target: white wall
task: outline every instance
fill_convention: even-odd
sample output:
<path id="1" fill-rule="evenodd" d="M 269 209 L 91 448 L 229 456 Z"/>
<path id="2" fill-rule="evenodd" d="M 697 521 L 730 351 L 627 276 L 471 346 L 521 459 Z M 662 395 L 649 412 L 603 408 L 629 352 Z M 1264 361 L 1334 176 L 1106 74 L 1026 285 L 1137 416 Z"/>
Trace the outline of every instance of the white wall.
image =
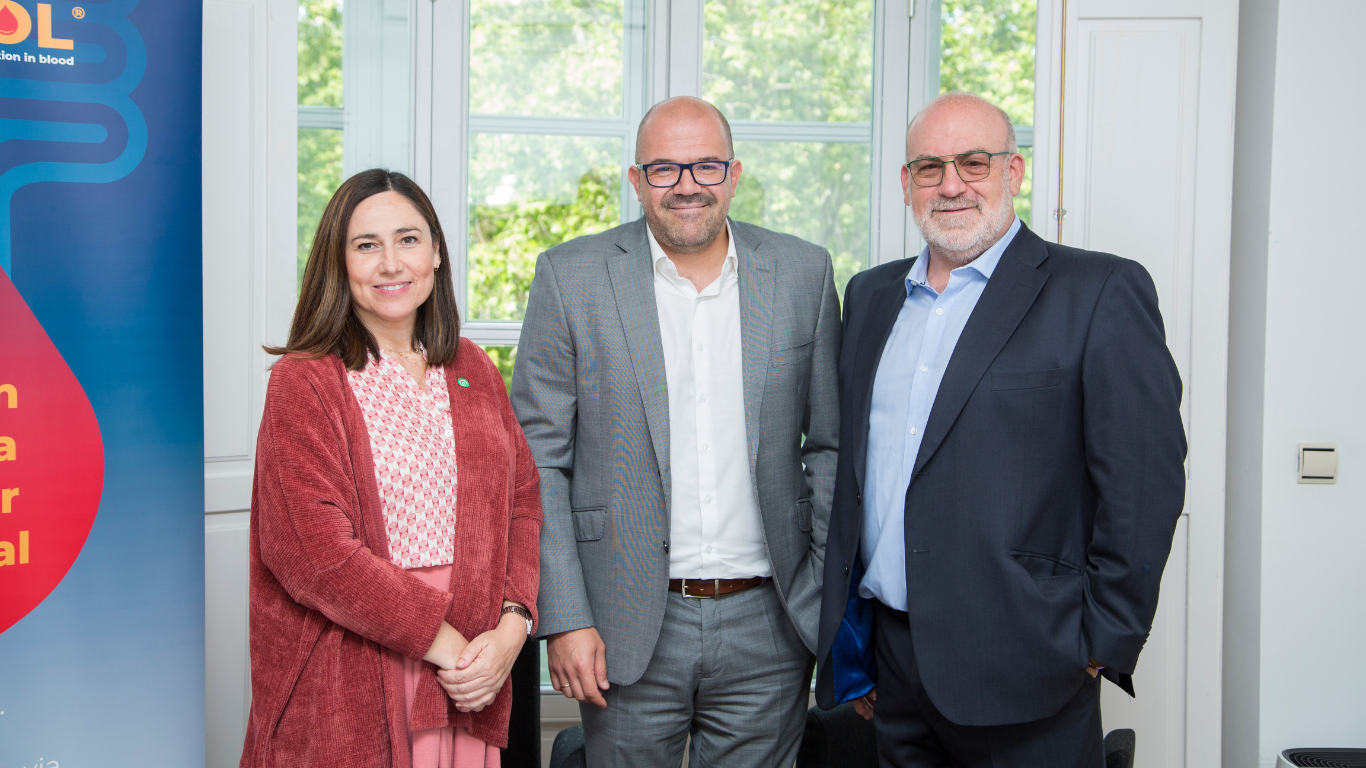
<path id="1" fill-rule="evenodd" d="M 295 298 L 296 102 L 297 8 L 295 0 L 204 0 L 203 72 L 204 198 L 203 220 L 205 433 L 206 765 L 210 768 L 237 766 L 240 757 L 249 702 L 247 618 L 248 517 L 256 432 L 262 410 L 270 360 L 260 345 L 285 341 Z"/>
<path id="2" fill-rule="evenodd" d="M 1366 27 L 1366 5 L 1358 0 L 1299 0 L 1281 9 L 1278 35 L 1267 271 L 1266 403 L 1264 409 L 1262 543 L 1262 754 L 1302 744 L 1366 744 L 1366 655 L 1361 654 L 1366 628 L 1366 560 L 1360 549 L 1366 538 L 1366 478 L 1360 473 L 1366 449 L 1366 409 L 1361 400 L 1366 369 L 1366 304 L 1360 295 L 1366 274 L 1361 235 L 1361 174 L 1353 171 L 1366 119 L 1366 103 L 1360 90 L 1366 64 L 1361 55 L 1360 30 Z M 1295 482 L 1297 441 L 1337 442 L 1341 453 L 1340 481 L 1335 485 L 1300 485 Z M 1320 151 L 1337 154 L 1345 160 L 1340 174 L 1305 163 Z"/>
<path id="3" fill-rule="evenodd" d="M 1268 137 L 1265 107 L 1240 109 L 1240 173 L 1239 195 L 1249 196 L 1237 225 L 1233 320 L 1246 335 L 1230 367 L 1230 379 L 1241 390 L 1242 400 L 1230 399 L 1230 438 L 1260 436 L 1259 445 L 1245 446 L 1230 473 L 1230 528 L 1228 588 L 1239 608 L 1225 614 L 1240 634 L 1228 640 L 1259 646 L 1242 657 L 1229 653 L 1226 681 L 1257 679 L 1255 733 L 1259 763 L 1269 767 L 1280 750 L 1302 746 L 1366 746 L 1366 657 L 1360 652 L 1366 631 L 1366 561 L 1360 546 L 1366 539 L 1366 485 L 1361 458 L 1366 452 L 1366 409 L 1361 402 L 1366 365 L 1366 303 L 1360 294 L 1366 275 L 1361 235 L 1360 146 L 1366 111 L 1360 84 L 1366 72 L 1358 32 L 1366 26 L 1366 5 L 1358 0 L 1303 0 L 1281 4 L 1244 1 L 1246 35 L 1275 22 L 1274 49 L 1245 47 L 1244 61 L 1255 55 L 1274 58 L 1274 95 L 1246 89 L 1239 94 L 1271 109 Z M 1337 485 L 1296 484 L 1296 442 L 1337 442 L 1341 456 Z M 1227 765 L 1250 766 L 1253 719 L 1245 707 L 1225 722 Z M 1264 313 L 1262 360 L 1257 361 L 1258 318 Z M 1337 169 L 1314 160 L 1327 155 L 1343 158 Z M 1265 196 L 1264 214 L 1258 212 L 1258 196 Z"/>
<path id="4" fill-rule="evenodd" d="M 1223 685 L 1223 766 L 1251 768 L 1259 763 L 1260 671 L 1261 496 L 1266 309 L 1266 275 L 1271 164 L 1266 160 L 1271 155 L 1278 0 L 1245 0 L 1241 5 L 1236 120 L 1234 195 L 1230 281 L 1230 318 L 1228 404 Z"/>

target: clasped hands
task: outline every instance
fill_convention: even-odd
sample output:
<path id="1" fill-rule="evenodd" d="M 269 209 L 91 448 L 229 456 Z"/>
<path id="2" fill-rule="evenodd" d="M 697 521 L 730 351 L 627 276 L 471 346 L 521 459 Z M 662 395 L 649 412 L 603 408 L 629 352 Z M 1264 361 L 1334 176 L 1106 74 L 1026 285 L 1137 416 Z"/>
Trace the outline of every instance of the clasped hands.
<path id="1" fill-rule="evenodd" d="M 443 621 L 436 638 L 424 659 L 438 667 L 437 680 L 460 712 L 480 712 L 492 702 L 503 685 L 527 637 L 525 620 L 514 614 L 504 614 L 495 628 L 483 633 L 468 641 L 454 627 Z"/>

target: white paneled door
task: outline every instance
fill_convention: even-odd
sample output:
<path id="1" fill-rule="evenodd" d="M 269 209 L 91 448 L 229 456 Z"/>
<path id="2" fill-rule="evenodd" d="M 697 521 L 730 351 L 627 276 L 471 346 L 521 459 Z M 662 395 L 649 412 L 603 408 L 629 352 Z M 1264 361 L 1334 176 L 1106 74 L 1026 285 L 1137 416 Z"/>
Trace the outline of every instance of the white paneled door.
<path id="1" fill-rule="evenodd" d="M 1068 147 L 1070 167 L 1063 184 L 1073 186 L 1063 225 L 1063 242 L 1088 249 L 1120 254 L 1143 263 L 1155 281 L 1171 348 L 1184 383 L 1190 380 L 1193 224 L 1200 30 L 1199 19 L 1086 19 L 1077 24 L 1074 108 L 1075 143 Z M 1106 729 L 1129 727 L 1142 734 L 1144 765 L 1174 766 L 1183 764 L 1185 712 L 1185 642 L 1187 509 L 1163 580 L 1162 597 L 1152 633 L 1134 677 L 1142 696 L 1133 700 L 1113 686 L 1104 687 L 1103 712 Z M 1182 404 L 1187 416 L 1190 400 Z"/>
<path id="2" fill-rule="evenodd" d="M 262 351 L 261 344 L 284 342 L 294 304 L 295 278 L 292 258 L 272 257 L 281 253 L 292 255 L 295 237 L 295 107 L 294 103 L 295 3 L 284 0 L 206 0 L 204 7 L 203 84 L 203 252 L 206 512 L 245 510 L 249 504 L 256 427 L 259 422 L 271 358 Z"/>
<path id="3" fill-rule="evenodd" d="M 1183 415 L 1189 442 L 1187 503 L 1175 535 L 1153 629 L 1134 676 L 1137 699 L 1107 684 L 1102 690 L 1104 728 L 1133 728 L 1137 736 L 1136 764 L 1145 768 L 1216 765 L 1219 758 L 1222 589 L 1225 386 L 1236 10 L 1234 0 L 1177 0 L 1140 4 L 1093 0 L 1040 2 L 1040 19 L 1053 19 L 1051 29 L 1040 31 L 1039 82 L 1036 123 L 1034 208 L 1037 228 L 1052 240 L 1086 249 L 1114 253 L 1143 263 L 1155 281 L 1170 348 L 1184 382 Z"/>

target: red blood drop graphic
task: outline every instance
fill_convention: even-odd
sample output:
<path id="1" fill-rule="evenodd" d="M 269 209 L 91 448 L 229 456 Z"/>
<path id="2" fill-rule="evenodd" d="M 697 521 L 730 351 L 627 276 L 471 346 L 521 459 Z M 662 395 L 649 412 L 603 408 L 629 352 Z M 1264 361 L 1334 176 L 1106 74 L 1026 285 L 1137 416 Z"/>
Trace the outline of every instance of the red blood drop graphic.
<path id="1" fill-rule="evenodd" d="M 39 605 L 62 580 L 81 551 L 95 519 L 103 487 L 104 457 L 98 422 L 81 385 L 8 276 L 0 270 L 0 504 L 7 495 L 9 503 L 0 508 L 0 634 Z"/>
<path id="2" fill-rule="evenodd" d="M 10 9 L 7 4 L 0 8 L 0 34 L 7 35 L 15 33 L 18 28 L 18 20 Z"/>

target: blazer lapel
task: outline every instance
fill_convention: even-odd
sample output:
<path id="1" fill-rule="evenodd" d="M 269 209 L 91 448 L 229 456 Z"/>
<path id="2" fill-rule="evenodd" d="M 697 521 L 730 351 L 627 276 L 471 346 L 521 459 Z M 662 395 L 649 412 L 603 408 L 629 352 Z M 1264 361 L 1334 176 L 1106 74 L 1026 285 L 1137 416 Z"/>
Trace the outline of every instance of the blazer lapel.
<path id="1" fill-rule="evenodd" d="M 642 217 L 617 244 L 621 251 L 608 257 L 608 271 L 632 366 L 641 396 L 648 430 L 663 480 L 667 507 L 671 485 L 670 475 L 669 408 L 665 365 L 654 285 L 653 262 L 645 230 L 646 222 Z"/>
<path id="2" fill-rule="evenodd" d="M 857 346 L 848 384 L 852 387 L 853 423 L 863 427 L 852 447 L 855 476 L 860 493 L 863 486 L 866 467 L 868 427 L 871 408 L 871 398 L 875 377 L 883 350 L 906 299 L 905 278 L 916 261 L 912 258 L 907 260 L 904 269 L 898 269 L 889 281 L 874 288 L 869 298 L 864 326 L 859 330 Z"/>
<path id="3" fill-rule="evenodd" d="M 933 404 L 911 477 L 921 470 L 941 444 L 987 369 L 1013 334 L 1048 279 L 1048 273 L 1036 268 L 1047 256 L 1046 246 L 1036 235 L 1022 227 L 1002 257 L 974 309 L 953 351 Z"/>
<path id="4" fill-rule="evenodd" d="M 742 370 L 748 446 L 751 475 L 755 472 L 760 429 L 760 417 L 763 394 L 769 365 L 775 312 L 774 302 L 776 273 L 771 255 L 758 251 L 758 243 L 747 243 L 732 226 L 729 234 L 735 241 L 737 259 L 742 342 Z"/>

